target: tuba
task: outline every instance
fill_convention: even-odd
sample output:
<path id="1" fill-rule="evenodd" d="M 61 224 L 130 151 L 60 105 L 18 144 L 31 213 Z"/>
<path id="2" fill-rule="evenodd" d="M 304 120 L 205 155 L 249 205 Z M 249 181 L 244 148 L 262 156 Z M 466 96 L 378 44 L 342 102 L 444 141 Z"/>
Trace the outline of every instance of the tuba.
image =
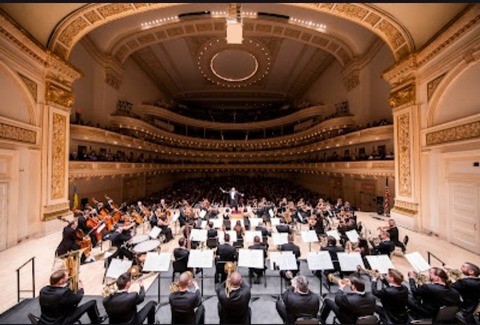
<path id="1" fill-rule="evenodd" d="M 234 262 L 228 261 L 230 262 L 226 262 L 224 266 L 224 270 L 227 275 L 227 278 L 225 286 L 225 294 L 228 299 L 231 291 L 230 276 L 236 269 L 236 266 Z"/>
<path id="2" fill-rule="evenodd" d="M 83 250 L 82 249 L 63 255 L 65 256 L 63 260 L 64 265 L 69 275 L 69 279 L 68 286 L 74 293 L 77 293 L 79 288 L 79 274 L 80 264 L 81 264 L 80 260 Z"/>

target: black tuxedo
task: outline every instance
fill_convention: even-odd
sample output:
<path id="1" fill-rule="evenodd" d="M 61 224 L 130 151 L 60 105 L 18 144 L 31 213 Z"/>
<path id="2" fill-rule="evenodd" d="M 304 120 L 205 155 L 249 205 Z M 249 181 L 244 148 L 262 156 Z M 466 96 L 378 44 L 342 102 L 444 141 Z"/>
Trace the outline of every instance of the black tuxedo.
<path id="1" fill-rule="evenodd" d="M 396 246 L 401 247 L 402 251 L 406 252 L 405 251 L 405 246 L 399 239 L 399 231 L 397 227 L 396 226 L 388 229 L 387 231 L 389 234 L 390 239 L 395 245 Z"/>
<path id="2" fill-rule="evenodd" d="M 284 224 L 278 224 L 276 227 L 278 233 L 286 233 L 291 234 L 292 232 L 291 228 L 288 225 Z"/>
<path id="3" fill-rule="evenodd" d="M 321 314 L 321 318 L 324 322 L 326 320 L 330 311 L 333 311 L 335 315 L 342 324 L 355 324 L 359 316 L 373 315 L 375 311 L 376 300 L 372 293 L 369 292 L 362 294 L 351 292 L 346 293 L 340 289 L 336 293 L 335 300 L 329 299 L 325 299 Z"/>
<path id="4" fill-rule="evenodd" d="M 460 295 L 458 291 L 454 289 L 438 283 L 427 283 L 417 287 L 414 278 L 409 278 L 410 290 L 413 296 L 409 296 L 408 307 L 421 317 L 428 318 L 434 318 L 436 315 L 440 307 L 445 306 L 451 306 L 456 305 L 460 306 Z"/>
<path id="5" fill-rule="evenodd" d="M 142 324 L 145 319 L 148 315 L 148 323 L 151 324 L 155 321 L 155 302 L 151 301 L 144 306 L 140 312 L 137 312 L 137 305 L 143 302 L 145 298 L 145 291 L 144 286 L 141 286 L 139 292 L 133 292 L 121 291 L 104 298 L 103 304 L 108 315 L 110 324 Z"/>
<path id="6" fill-rule="evenodd" d="M 185 261 L 186 264 L 188 261 L 189 254 L 189 250 L 183 247 L 178 247 L 174 249 L 173 253 L 175 261 L 179 261 L 180 260 Z"/>
<path id="7" fill-rule="evenodd" d="M 217 260 L 222 261 L 237 261 L 238 258 L 236 249 L 232 245 L 224 243 L 225 244 L 222 244 L 218 245 L 216 252 L 217 258 Z"/>
<path id="8" fill-rule="evenodd" d="M 408 289 L 405 285 L 397 286 L 390 286 L 385 279 L 383 283 L 388 286 L 381 289 L 377 289 L 377 282 L 375 279 L 372 283 L 372 293 L 382 302 L 382 307 L 377 306 L 376 310 L 380 317 L 383 323 L 406 324 L 408 323 L 407 305 L 408 299 Z"/>
<path id="9" fill-rule="evenodd" d="M 260 226 L 256 226 L 255 229 L 257 231 L 261 231 L 262 235 L 262 237 L 265 237 L 270 236 L 271 238 L 271 231 L 269 230 L 265 227 Z"/>
<path id="10" fill-rule="evenodd" d="M 207 238 L 214 238 L 218 236 L 218 233 L 216 229 L 212 228 L 210 229 L 208 229 L 207 234 Z"/>
<path id="11" fill-rule="evenodd" d="M 225 283 L 221 283 L 217 284 L 216 289 L 218 300 L 218 312 L 220 320 L 220 324 L 250 324 L 251 311 L 249 305 L 251 294 L 250 287 L 246 284 L 243 281 L 239 288 L 233 290 L 232 289 L 228 298 L 226 296 L 225 287 Z"/>
<path id="12" fill-rule="evenodd" d="M 316 318 L 319 310 L 319 296 L 309 290 L 308 293 L 303 293 L 295 292 L 293 287 L 290 285 L 282 295 L 282 300 L 277 300 L 276 305 L 277 311 L 285 324 L 294 324 L 296 319 L 300 317 L 311 317 Z"/>
<path id="13" fill-rule="evenodd" d="M 325 246 L 327 247 L 323 247 L 319 250 L 324 251 L 328 251 L 333 263 L 334 269 L 335 271 L 339 272 L 341 271 L 339 262 L 338 261 L 338 257 L 337 253 L 342 252 L 344 252 L 344 248 L 340 246 Z M 326 274 L 331 273 L 330 271 L 325 271 Z"/>
<path id="14" fill-rule="evenodd" d="M 81 317 L 86 311 L 92 323 L 99 323 L 100 318 L 95 299 L 91 300 L 80 306 L 78 306 L 84 295 L 84 290 L 80 289 L 75 293 L 67 287 L 48 286 L 42 288 L 39 295 L 39 302 L 41 310 L 40 323 L 47 324 L 72 324 L 81 318 Z"/>
<path id="15" fill-rule="evenodd" d="M 173 324 L 204 324 L 204 314 L 205 312 L 200 291 L 196 289 L 196 292 L 192 292 L 188 291 L 179 291 L 171 293 L 169 297 L 169 301 L 171 309 L 171 313 L 172 317 L 171 322 Z M 195 312 L 195 310 L 198 306 L 198 308 Z"/>
<path id="16" fill-rule="evenodd" d="M 374 247 L 374 253 L 380 255 L 388 255 L 390 258 L 391 253 L 395 250 L 395 245 L 393 241 L 389 240 L 382 240 L 377 247 L 373 243 L 373 241 L 371 242 L 373 247 Z"/>
<path id="17" fill-rule="evenodd" d="M 473 313 L 477 305 L 480 301 L 480 277 L 465 277 L 458 280 L 452 284 L 452 287 L 460 293 L 462 300 L 461 306 L 463 315 L 467 321 L 467 322 L 472 323 L 473 321 Z"/>

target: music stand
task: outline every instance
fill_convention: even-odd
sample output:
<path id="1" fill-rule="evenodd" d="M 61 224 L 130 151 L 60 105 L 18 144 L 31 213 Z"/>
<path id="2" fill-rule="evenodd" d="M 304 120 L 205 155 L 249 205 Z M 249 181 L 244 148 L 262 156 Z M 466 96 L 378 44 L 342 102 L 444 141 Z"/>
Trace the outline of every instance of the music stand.
<path id="1" fill-rule="evenodd" d="M 160 301 L 161 297 L 160 288 L 161 288 L 160 281 L 161 277 L 160 272 L 165 272 L 169 270 L 171 258 L 171 253 L 167 252 L 155 253 L 157 252 L 147 252 L 146 257 L 143 268 L 142 267 L 142 272 L 158 272 L 157 276 L 158 282 L 158 300 L 157 311 L 160 306 Z"/>
<path id="2" fill-rule="evenodd" d="M 333 237 L 338 241 L 340 241 L 340 235 L 337 229 L 332 229 L 334 230 L 330 230 L 326 231 L 326 233 L 328 236 L 332 236 Z"/>
<path id="3" fill-rule="evenodd" d="M 310 271 L 318 271 L 334 269 L 333 263 L 331 259 L 330 253 L 327 251 L 320 251 L 316 252 L 307 252 L 307 261 L 308 267 Z M 320 275 L 320 296 L 322 295 L 323 279 L 322 275 Z"/>
<path id="4" fill-rule="evenodd" d="M 252 217 L 251 219 L 250 217 L 250 224 L 251 228 L 255 229 L 255 227 L 257 227 L 260 222 L 263 222 L 263 219 L 261 218 L 256 217 Z"/>
<path id="5" fill-rule="evenodd" d="M 367 255 L 366 258 L 370 266 L 371 270 L 379 270 L 379 272 L 383 274 L 387 274 L 389 268 L 395 269 L 395 268 L 390 259 L 388 255 L 384 254 L 382 255 Z"/>
<path id="6" fill-rule="evenodd" d="M 352 271 L 353 272 L 357 271 L 357 266 L 359 265 L 363 268 L 365 268 L 361 254 L 358 252 L 353 252 L 349 253 L 343 252 L 338 252 L 337 254 L 340 266 L 341 271 L 345 271 L 348 272 Z"/>
<path id="7" fill-rule="evenodd" d="M 175 225 L 175 232 L 174 234 L 176 237 L 177 233 L 177 226 L 178 222 L 177 222 L 179 218 L 180 214 L 181 213 L 177 210 L 174 214 L 172 218 L 172 221 Z"/>
<path id="8" fill-rule="evenodd" d="M 113 258 L 110 263 L 104 278 L 104 283 L 106 278 L 112 278 L 116 280 L 120 275 L 128 271 L 132 265 L 133 262 L 130 260 L 124 260 L 116 258 Z"/>
<path id="9" fill-rule="evenodd" d="M 358 242 L 359 235 L 357 231 L 354 229 L 353 229 L 349 231 L 344 232 L 350 242 L 353 244 Z"/>
<path id="10" fill-rule="evenodd" d="M 148 236 L 150 236 L 151 239 L 157 239 L 160 234 L 161 230 L 162 229 L 156 226 L 154 226 L 149 233 Z"/>
<path id="11" fill-rule="evenodd" d="M 237 235 L 236 231 L 232 230 L 227 230 L 229 231 L 225 231 L 230 235 L 230 243 L 235 243 L 237 240 Z M 222 231 L 218 231 L 218 233 L 219 243 L 222 244 L 224 243 L 224 232 Z"/>
<path id="12" fill-rule="evenodd" d="M 302 239 L 304 242 L 305 243 L 309 243 L 309 250 L 311 253 L 311 243 L 314 242 L 318 242 L 318 237 L 315 231 L 316 230 L 309 230 L 307 231 L 302 231 L 301 234 Z"/>
<path id="13" fill-rule="evenodd" d="M 190 250 L 190 252 L 188 260 L 187 267 L 192 268 L 201 268 L 201 291 L 203 297 L 203 284 L 204 274 L 203 269 L 206 268 L 212 268 L 213 260 L 213 250 L 209 249 L 204 249 L 206 250 Z"/>
<path id="14" fill-rule="evenodd" d="M 290 270 L 298 270 L 298 267 L 295 256 L 292 251 L 282 251 L 278 252 L 270 252 L 270 266 L 271 270 L 277 270 L 281 271 Z M 280 296 L 283 291 L 283 280 L 280 275 Z"/>
<path id="15" fill-rule="evenodd" d="M 409 262 L 416 272 L 423 272 L 429 270 L 431 267 L 426 260 L 422 257 L 418 251 L 410 253 L 406 254 L 405 253 L 405 257 Z"/>
<path id="16" fill-rule="evenodd" d="M 209 232 L 205 229 L 198 229 L 192 228 L 190 232 L 190 241 L 195 241 L 203 243 L 207 240 L 207 232 Z"/>
<path id="17" fill-rule="evenodd" d="M 259 236 L 260 240 L 262 237 L 262 233 L 261 231 L 251 230 L 245 232 L 245 239 L 244 241 L 248 243 L 252 243 L 254 242 L 254 238 L 255 236 Z"/>
<path id="18" fill-rule="evenodd" d="M 272 240 L 274 245 L 279 246 L 288 243 L 288 233 L 272 233 Z"/>
<path id="19" fill-rule="evenodd" d="M 223 220 L 219 218 L 217 219 L 210 219 L 211 222 L 213 222 L 213 227 L 216 228 L 222 228 L 223 222 Z"/>

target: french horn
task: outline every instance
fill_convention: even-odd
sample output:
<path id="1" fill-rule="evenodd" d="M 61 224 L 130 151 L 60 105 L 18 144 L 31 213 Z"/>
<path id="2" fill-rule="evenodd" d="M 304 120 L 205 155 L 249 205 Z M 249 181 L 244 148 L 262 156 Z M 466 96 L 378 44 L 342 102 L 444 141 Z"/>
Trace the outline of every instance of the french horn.
<path id="1" fill-rule="evenodd" d="M 332 283 L 338 283 L 338 281 L 342 281 L 340 282 L 344 285 L 350 285 L 350 279 L 346 278 L 344 278 L 342 279 L 336 276 L 332 273 L 331 273 L 327 275 L 327 277 L 328 281 Z"/>
<path id="2" fill-rule="evenodd" d="M 230 262 L 226 262 L 224 266 L 224 270 L 227 275 L 227 278 L 225 288 L 225 292 L 227 299 L 229 296 L 231 291 L 230 276 L 236 269 L 236 266 L 234 262 L 228 261 Z"/>

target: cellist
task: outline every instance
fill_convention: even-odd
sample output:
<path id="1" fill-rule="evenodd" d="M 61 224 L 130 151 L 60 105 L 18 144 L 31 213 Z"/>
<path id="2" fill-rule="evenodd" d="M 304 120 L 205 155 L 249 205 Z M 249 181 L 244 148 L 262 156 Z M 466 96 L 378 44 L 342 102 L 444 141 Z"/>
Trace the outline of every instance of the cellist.
<path id="1" fill-rule="evenodd" d="M 78 228 L 82 230 L 84 234 L 88 234 L 91 240 L 92 246 L 94 247 L 96 246 L 98 241 L 97 239 L 97 235 L 95 231 L 98 225 L 97 221 L 95 221 L 88 216 L 89 215 L 86 216 L 84 212 L 80 210 L 76 210 L 75 212 L 75 216 L 78 217 Z"/>

